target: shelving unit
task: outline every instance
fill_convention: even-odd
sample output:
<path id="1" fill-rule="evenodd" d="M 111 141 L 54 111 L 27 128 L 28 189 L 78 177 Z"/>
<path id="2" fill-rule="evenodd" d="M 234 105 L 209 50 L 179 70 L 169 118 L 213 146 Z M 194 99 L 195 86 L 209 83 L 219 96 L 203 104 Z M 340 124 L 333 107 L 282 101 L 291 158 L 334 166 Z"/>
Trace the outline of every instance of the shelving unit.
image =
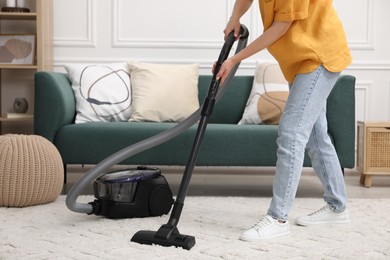
<path id="1" fill-rule="evenodd" d="M 360 182 L 366 187 L 371 187 L 372 181 L 372 176 L 379 175 L 390 175 L 390 122 L 368 122 L 358 121 L 357 126 L 357 168 L 361 175 Z"/>
<path id="2" fill-rule="evenodd" d="M 19 74 L 14 72 L 19 70 L 26 74 L 26 73 L 31 74 L 29 85 L 33 86 L 34 74 L 35 72 L 45 70 L 50 72 L 53 68 L 53 31 L 53 25 L 52 12 L 53 4 L 52 0 L 30 0 L 29 2 L 30 6 L 26 6 L 31 10 L 27 13 L 17 12 L 0 12 L 0 34 L 35 34 L 36 36 L 36 46 L 34 63 L 25 65 L 23 64 L 0 64 L 0 133 L 3 134 L 3 124 L 10 123 L 18 123 L 33 122 L 31 117 L 8 118 L 2 117 L 3 113 L 13 111 L 3 111 L 3 103 L 5 98 L 8 98 L 7 93 L 3 92 L 7 82 L 6 78 L 2 76 L 6 73 Z M 15 33 L 13 31 L 13 29 L 17 29 Z M 3 21 L 7 23 L 5 26 Z M 28 106 L 31 107 L 32 103 Z"/>

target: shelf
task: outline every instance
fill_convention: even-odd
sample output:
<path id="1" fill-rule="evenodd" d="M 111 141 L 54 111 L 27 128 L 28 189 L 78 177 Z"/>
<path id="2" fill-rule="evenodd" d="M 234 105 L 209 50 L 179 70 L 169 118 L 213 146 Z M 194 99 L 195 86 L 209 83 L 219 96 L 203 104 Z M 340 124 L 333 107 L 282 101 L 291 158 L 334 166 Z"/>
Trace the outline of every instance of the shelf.
<path id="1" fill-rule="evenodd" d="M 14 64 L 3 61 L 0 65 L 0 134 L 10 133 L 14 131 L 25 133 L 30 133 L 30 126 L 33 126 L 33 115 L 25 115 L 11 116 L 3 111 L 4 107 L 9 107 L 17 92 L 11 88 L 16 85 L 20 85 L 26 95 L 27 99 L 34 101 L 34 96 L 28 88 L 34 84 L 33 74 L 38 71 L 53 71 L 53 0 L 27 0 L 31 3 L 26 7 L 30 10 L 26 10 L 15 8 L 0 8 L 0 34 L 6 34 L 10 35 L 21 34 L 35 34 L 35 57 L 31 60 L 29 60 L 29 64 Z M 18 128 L 19 125 L 29 125 L 27 129 Z M 19 72 L 23 74 L 28 73 L 19 81 Z M 0 3 L 4 5 L 5 0 L 0 0 Z"/>
<path id="2" fill-rule="evenodd" d="M 36 20 L 37 16 L 37 13 L 34 12 L 30 13 L 23 13 L 5 12 L 0 12 L 0 19 L 9 20 Z"/>
<path id="3" fill-rule="evenodd" d="M 0 20 L 36 20 L 37 18 L 37 13 L 35 12 L 30 12 L 26 13 L 20 12 L 0 12 Z M 39 67 L 37 65 L 15 64 L 0 64 L 0 69 L 31 69 L 35 70 Z"/>
<path id="4" fill-rule="evenodd" d="M 33 117 L 29 117 L 17 118 L 10 118 L 0 117 L 0 122 L 20 122 L 29 121 L 33 121 Z"/>
<path id="5" fill-rule="evenodd" d="M 15 64 L 0 64 L 0 69 L 29 69 L 36 70 L 38 68 L 37 65 L 31 65 Z"/>

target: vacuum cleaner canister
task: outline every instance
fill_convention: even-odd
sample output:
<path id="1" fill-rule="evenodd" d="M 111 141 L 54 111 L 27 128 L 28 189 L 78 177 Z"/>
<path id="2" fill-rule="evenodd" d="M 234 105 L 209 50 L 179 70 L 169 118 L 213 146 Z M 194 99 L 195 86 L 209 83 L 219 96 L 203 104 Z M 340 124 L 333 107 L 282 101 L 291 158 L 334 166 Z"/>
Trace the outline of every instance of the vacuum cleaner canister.
<path id="1" fill-rule="evenodd" d="M 94 183 L 95 200 L 90 203 L 93 207 L 93 211 L 91 214 L 101 215 L 110 218 L 130 218 L 139 217 L 160 216 L 169 212 L 174 201 L 171 190 L 164 176 L 162 176 L 159 168 L 151 168 L 143 166 L 139 166 L 135 169 L 128 169 L 110 172 L 103 175 L 97 179 Z"/>

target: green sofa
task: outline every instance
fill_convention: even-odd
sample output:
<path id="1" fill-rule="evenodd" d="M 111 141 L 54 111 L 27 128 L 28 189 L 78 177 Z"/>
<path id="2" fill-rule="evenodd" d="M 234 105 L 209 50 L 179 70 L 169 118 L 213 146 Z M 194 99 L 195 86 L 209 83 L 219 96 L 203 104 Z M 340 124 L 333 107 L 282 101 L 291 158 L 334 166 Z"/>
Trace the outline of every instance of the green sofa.
<path id="1" fill-rule="evenodd" d="M 108 156 L 125 147 L 157 134 L 172 127 L 175 123 L 125 122 L 75 124 L 75 100 L 70 81 L 66 74 L 57 72 L 38 72 L 35 76 L 35 101 L 34 134 L 40 135 L 46 138 L 56 146 L 62 157 L 64 165 L 73 164 L 96 164 Z M 197 165 L 202 166 L 276 166 L 276 151 L 277 125 L 236 125 L 243 113 L 253 82 L 253 76 L 235 76 L 231 82 L 229 88 L 216 106 L 210 119 L 201 147 Z M 355 78 L 347 75 L 341 75 L 328 100 L 327 111 L 329 126 L 329 133 L 335 145 L 341 164 L 342 168 L 353 168 L 355 164 L 355 97 Z M 185 132 L 171 140 L 152 149 L 136 155 L 122 162 L 121 164 L 134 165 L 186 165 L 196 130 L 196 125 Z M 199 99 L 201 104 L 206 96 L 211 76 L 201 75 L 199 79 Z M 310 159 L 306 156 L 304 166 L 310 166 Z"/>

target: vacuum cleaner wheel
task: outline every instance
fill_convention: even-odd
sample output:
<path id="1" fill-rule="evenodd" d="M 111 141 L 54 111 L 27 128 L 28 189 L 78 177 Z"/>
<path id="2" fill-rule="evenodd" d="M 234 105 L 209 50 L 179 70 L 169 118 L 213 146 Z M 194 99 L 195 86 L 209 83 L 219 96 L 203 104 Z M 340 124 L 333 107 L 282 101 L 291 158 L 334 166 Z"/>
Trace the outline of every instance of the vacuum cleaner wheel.
<path id="1" fill-rule="evenodd" d="M 169 212 L 172 206 L 173 202 L 172 193 L 168 185 L 159 185 L 153 189 L 150 195 L 149 202 L 150 212 L 152 216 L 160 216 Z"/>

